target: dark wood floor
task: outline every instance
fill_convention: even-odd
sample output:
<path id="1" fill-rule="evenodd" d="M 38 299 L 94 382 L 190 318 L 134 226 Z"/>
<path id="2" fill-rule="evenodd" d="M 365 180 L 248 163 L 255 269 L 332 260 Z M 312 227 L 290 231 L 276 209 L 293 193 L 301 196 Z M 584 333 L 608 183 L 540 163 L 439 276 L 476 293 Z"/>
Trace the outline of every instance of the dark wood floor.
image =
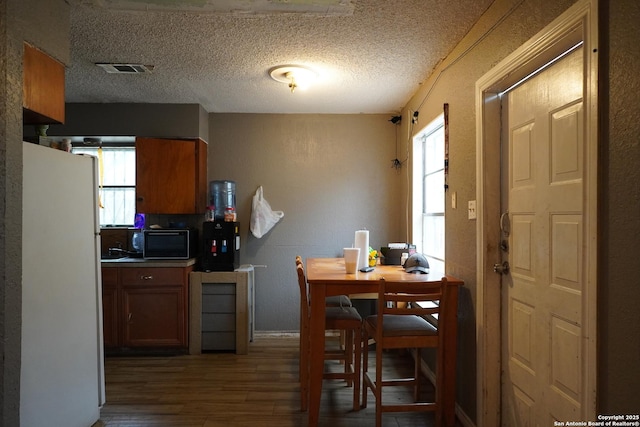
<path id="1" fill-rule="evenodd" d="M 298 358 L 298 339 L 294 337 L 257 338 L 250 344 L 248 356 L 229 353 L 215 353 L 196 356 L 152 357 L 110 357 L 106 359 L 106 404 L 101 411 L 100 425 L 111 427 L 157 426 L 176 427 L 263 427 L 305 427 L 307 414 L 299 410 Z M 326 380 L 323 384 L 320 425 L 334 427 L 348 426 L 353 427 L 374 425 L 375 406 L 370 391 L 367 409 L 352 412 L 352 389 L 347 387 L 345 382 L 337 380 Z M 432 414 L 391 414 L 383 414 L 383 426 L 396 427 L 433 426 Z M 384 370 L 411 370 L 412 362 L 408 354 L 390 353 Z M 426 381 L 425 392 L 430 394 L 430 384 Z M 341 366 L 328 366 L 327 369 L 339 369 Z M 371 352 L 372 362 L 375 353 Z"/>

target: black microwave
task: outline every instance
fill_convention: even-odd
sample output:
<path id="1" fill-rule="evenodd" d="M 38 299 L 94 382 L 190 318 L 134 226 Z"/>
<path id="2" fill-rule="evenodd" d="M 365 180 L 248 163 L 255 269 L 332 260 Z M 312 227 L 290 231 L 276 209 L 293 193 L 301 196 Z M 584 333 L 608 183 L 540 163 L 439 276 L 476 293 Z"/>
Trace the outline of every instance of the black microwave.
<path id="1" fill-rule="evenodd" d="M 193 229 L 151 229 L 149 230 L 144 230 L 143 259 L 188 259 L 196 256 L 197 240 L 197 230 Z"/>

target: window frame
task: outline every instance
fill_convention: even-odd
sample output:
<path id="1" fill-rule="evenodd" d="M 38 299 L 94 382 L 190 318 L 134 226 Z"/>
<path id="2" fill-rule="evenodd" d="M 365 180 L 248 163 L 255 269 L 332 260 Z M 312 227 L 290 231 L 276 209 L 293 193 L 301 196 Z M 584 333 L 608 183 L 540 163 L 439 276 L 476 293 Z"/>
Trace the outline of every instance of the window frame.
<path id="1" fill-rule="evenodd" d="M 133 184 L 103 184 L 104 172 L 99 170 L 99 181 L 100 209 L 101 213 L 100 218 L 100 228 L 119 227 L 133 227 L 135 215 L 135 190 L 136 186 L 135 181 L 135 139 L 131 139 L 131 141 L 127 140 L 123 142 L 102 142 L 97 145 L 93 144 L 88 144 L 76 141 L 72 141 L 72 152 L 78 153 L 78 151 L 87 149 L 96 151 L 100 148 L 108 150 L 111 149 L 124 149 L 133 151 Z M 103 222 L 103 212 L 105 201 L 105 190 L 115 190 L 114 189 L 133 190 L 133 198 L 134 214 L 130 216 L 130 221 L 124 221 L 120 223 Z M 99 168 L 103 167 L 104 162 L 99 160 Z M 85 154 L 98 156 L 97 154 L 87 153 Z"/>
<path id="2" fill-rule="evenodd" d="M 431 270 L 435 269 L 444 272 L 445 268 L 445 250 L 446 238 L 445 234 L 446 208 L 445 204 L 446 198 L 445 186 L 446 180 L 444 139 L 445 135 L 445 120 L 444 113 L 442 113 L 421 130 L 414 135 L 413 142 L 412 212 L 412 239 L 417 251 L 424 254 L 429 260 Z M 424 242 L 425 224 L 428 217 L 442 218 L 441 224 L 441 255 L 429 252 Z M 440 131 L 443 145 L 441 161 L 438 163 L 442 166 L 429 171 L 425 170 L 428 162 L 426 144 L 428 138 Z M 432 206 L 427 199 L 427 178 L 440 173 L 442 189 L 433 195 L 442 198 L 435 203 L 443 209 L 442 210 L 427 212 L 427 206 Z"/>

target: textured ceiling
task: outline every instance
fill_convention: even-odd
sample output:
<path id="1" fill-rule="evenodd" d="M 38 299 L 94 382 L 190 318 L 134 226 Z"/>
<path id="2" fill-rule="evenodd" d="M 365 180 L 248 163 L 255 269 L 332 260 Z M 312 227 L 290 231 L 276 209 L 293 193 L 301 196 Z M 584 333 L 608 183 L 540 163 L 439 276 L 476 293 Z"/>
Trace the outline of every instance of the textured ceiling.
<path id="1" fill-rule="evenodd" d="M 394 113 L 404 106 L 433 69 L 463 37 L 493 0 L 126 0 L 67 0 L 71 5 L 71 61 L 66 74 L 66 102 L 117 103 L 199 103 L 209 112 L 280 113 Z M 272 80 L 268 72 L 273 66 L 298 63 L 313 69 L 320 75 L 315 84 L 307 90 L 290 93 L 287 85 Z M 108 74 L 94 63 L 104 62 L 145 64 L 154 66 L 152 73 L 136 74 Z"/>

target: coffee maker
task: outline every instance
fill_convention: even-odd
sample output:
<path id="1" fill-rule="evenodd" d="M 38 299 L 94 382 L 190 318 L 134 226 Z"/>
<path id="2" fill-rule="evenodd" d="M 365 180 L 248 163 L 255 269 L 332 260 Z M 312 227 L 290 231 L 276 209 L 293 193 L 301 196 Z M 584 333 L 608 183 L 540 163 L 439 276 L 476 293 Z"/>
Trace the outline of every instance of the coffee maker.
<path id="1" fill-rule="evenodd" d="M 239 267 L 240 236 L 239 233 L 239 222 L 229 222 L 221 220 L 209 221 L 203 223 L 202 238 L 201 267 L 203 271 L 232 271 Z"/>

